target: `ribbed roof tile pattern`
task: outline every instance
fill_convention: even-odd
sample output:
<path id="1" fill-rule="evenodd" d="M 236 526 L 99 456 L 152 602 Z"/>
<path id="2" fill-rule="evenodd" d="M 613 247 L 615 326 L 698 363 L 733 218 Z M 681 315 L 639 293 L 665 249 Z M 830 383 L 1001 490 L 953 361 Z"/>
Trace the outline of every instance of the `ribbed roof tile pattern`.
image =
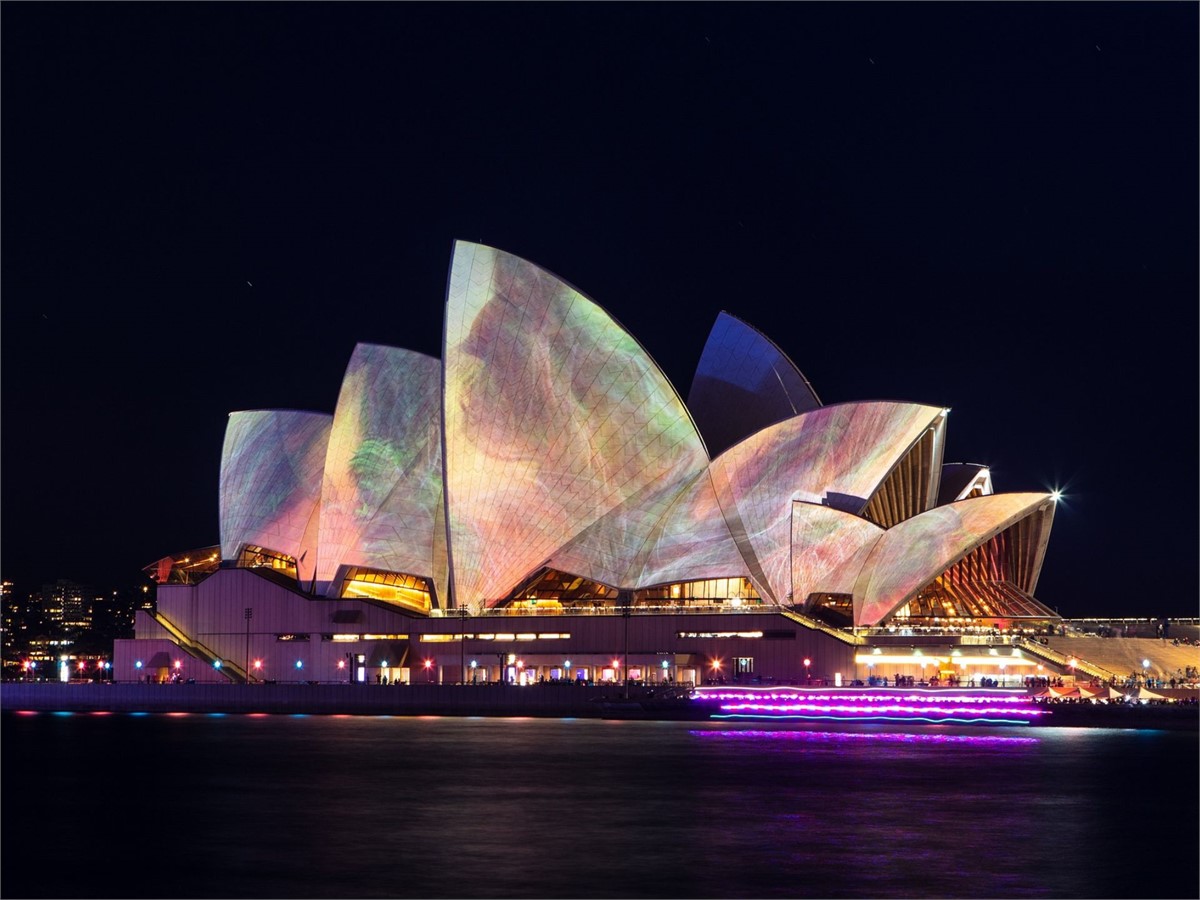
<path id="1" fill-rule="evenodd" d="M 304 588 L 316 577 L 331 595 L 342 567 L 355 566 L 433 578 L 440 602 L 478 609 L 501 601 L 526 578 L 546 566 L 625 590 L 725 577 L 749 577 L 764 600 L 802 605 L 812 594 L 851 594 L 856 624 L 877 624 L 957 562 L 955 591 L 969 590 L 980 570 L 1031 595 L 1039 574 L 1054 512 L 1048 494 L 987 495 L 912 514 L 935 497 L 937 476 L 944 473 L 941 498 L 992 489 L 987 467 L 938 467 L 946 432 L 943 408 L 877 400 L 822 407 L 798 369 L 767 338 L 730 315 L 720 315 L 702 357 L 691 392 L 712 447 L 730 446 L 711 462 L 687 408 L 645 350 L 600 307 L 559 279 L 525 260 L 489 247 L 461 242 L 454 247 L 445 308 L 444 363 L 406 350 L 363 344 L 354 349 L 333 416 L 282 410 L 231 413 L 222 454 L 220 498 L 221 554 L 231 560 L 248 543 L 295 557 Z M 963 559 L 1016 523 L 1021 523 L 974 557 Z M 896 524 L 885 531 L 866 516 Z"/>
<path id="2" fill-rule="evenodd" d="M 630 498 L 585 529 L 550 558 L 550 568 L 571 573 L 618 588 L 631 589 L 638 586 L 639 575 L 652 548 L 656 527 L 686 485 L 678 482 L 665 482 Z"/>
<path id="3" fill-rule="evenodd" d="M 883 529 L 866 519 L 825 506 L 797 501 L 792 504 L 791 573 L 794 603 L 802 604 L 814 593 L 852 594 L 857 579 L 871 551 L 885 533 Z"/>
<path id="4" fill-rule="evenodd" d="M 230 413 L 226 429 L 220 473 L 219 510 L 222 559 L 235 559 L 243 545 L 249 544 L 281 552 L 297 559 L 300 582 L 311 580 L 316 562 L 319 521 L 319 499 L 327 447 L 333 419 L 332 415 L 288 410 L 255 410 Z"/>
<path id="5" fill-rule="evenodd" d="M 458 242 L 452 262 L 446 309 L 444 367 L 446 481 L 451 574 L 457 602 L 473 606 L 494 602 L 599 518 L 653 486 L 684 481 L 705 467 L 708 457 L 685 407 L 664 375 L 637 342 L 595 303 L 533 264 L 489 247 Z"/>
<path id="6" fill-rule="evenodd" d="M 780 603 L 786 603 L 792 580 L 790 563 L 792 500 L 820 504 L 858 515 L 876 488 L 920 436 L 929 428 L 942 426 L 942 408 L 906 403 L 872 401 L 823 407 L 762 430 L 715 459 L 711 467 L 717 497 L 729 527 L 761 593 Z"/>
<path id="7" fill-rule="evenodd" d="M 727 312 L 721 312 L 713 326 L 699 361 L 689 393 L 687 403 L 712 457 L 716 457 L 730 447 L 764 427 L 819 407 L 820 402 L 808 381 L 785 353 L 761 332 Z"/>
<path id="8" fill-rule="evenodd" d="M 318 584 L 325 591 L 337 592 L 336 576 L 340 566 L 360 566 L 427 577 L 435 576 L 434 547 L 442 495 L 441 418 L 441 361 L 415 352 L 378 345 L 359 344 L 352 354 L 338 398 L 325 465 L 321 505 Z"/>
<path id="9" fill-rule="evenodd" d="M 855 623 L 863 625 L 875 625 L 941 572 L 995 535 L 1028 516 L 1039 515 L 1046 517 L 1043 532 L 1047 536 L 1055 507 L 1048 494 L 1036 493 L 1015 493 L 983 496 L 935 508 L 890 528 L 875 545 L 863 568 L 855 588 Z"/>
<path id="10" fill-rule="evenodd" d="M 642 571 L 637 581 L 637 587 L 649 587 L 676 582 L 749 575 L 748 564 L 742 556 L 722 514 L 711 478 L 707 471 L 695 478 L 678 497 L 661 522 Z"/>

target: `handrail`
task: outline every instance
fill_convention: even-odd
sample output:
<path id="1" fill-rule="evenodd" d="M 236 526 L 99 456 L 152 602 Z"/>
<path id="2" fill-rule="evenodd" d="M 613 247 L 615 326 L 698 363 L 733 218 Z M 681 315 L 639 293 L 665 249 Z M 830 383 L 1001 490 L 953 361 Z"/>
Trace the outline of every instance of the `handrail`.
<path id="1" fill-rule="evenodd" d="M 863 646 L 866 642 L 865 638 L 853 633 L 848 633 L 815 619 L 794 611 L 781 608 L 777 611 L 784 616 L 807 628 L 822 632 L 852 646 Z"/>
<path id="2" fill-rule="evenodd" d="M 517 606 L 498 607 L 476 610 L 464 615 L 456 609 L 431 609 L 428 617 L 444 619 L 473 618 L 605 616 L 642 615 L 706 615 L 735 613 L 740 614 L 776 614 L 781 611 L 779 607 L 764 602 L 751 605 L 735 606 L 724 604 L 709 604 L 701 606 L 662 605 L 652 606 L 645 605 L 584 607 L 536 608 Z"/>
<path id="3" fill-rule="evenodd" d="M 1012 642 L 1014 646 L 1018 646 L 1030 653 L 1062 667 L 1068 667 L 1105 680 L 1109 680 L 1117 678 L 1116 674 L 1098 665 L 1074 656 L 1069 657 L 1041 643 L 1023 638 L 1018 638 Z M 1071 659 L 1075 660 L 1074 666 L 1071 665 Z"/>
<path id="4" fill-rule="evenodd" d="M 159 611 L 155 610 L 150 612 L 158 623 L 163 626 L 182 648 L 194 651 L 204 657 L 209 664 L 218 661 L 222 662 L 219 670 L 231 680 L 244 682 L 248 681 L 247 675 L 244 669 L 231 660 L 225 660 L 200 642 L 189 636 Z"/>

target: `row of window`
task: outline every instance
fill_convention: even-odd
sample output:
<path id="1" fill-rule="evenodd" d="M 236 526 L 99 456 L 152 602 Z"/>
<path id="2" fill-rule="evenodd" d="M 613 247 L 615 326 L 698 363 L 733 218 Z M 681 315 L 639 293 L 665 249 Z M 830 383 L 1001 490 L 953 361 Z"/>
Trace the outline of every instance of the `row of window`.
<path id="1" fill-rule="evenodd" d="M 571 633 L 553 632 L 551 633 L 485 633 L 461 635 L 457 633 L 443 634 L 421 634 L 418 639 L 421 643 L 444 643 L 457 642 L 461 639 L 488 641 L 526 641 L 570 639 Z M 352 643 L 362 640 L 408 640 L 410 636 L 406 634 L 385 634 L 365 633 L 361 634 L 343 633 L 324 633 L 319 636 L 322 642 Z M 309 633 L 278 633 L 275 637 L 278 642 L 309 642 L 313 636 Z M 756 636 L 762 636 L 760 631 Z"/>
<path id="2" fill-rule="evenodd" d="M 372 633 L 356 634 L 324 633 L 320 635 L 321 642 L 356 642 L 362 640 L 409 640 L 409 634 L 382 634 Z M 277 641 L 282 642 L 294 641 L 301 642 L 308 642 L 311 638 L 310 633 L 282 633 L 275 636 Z"/>

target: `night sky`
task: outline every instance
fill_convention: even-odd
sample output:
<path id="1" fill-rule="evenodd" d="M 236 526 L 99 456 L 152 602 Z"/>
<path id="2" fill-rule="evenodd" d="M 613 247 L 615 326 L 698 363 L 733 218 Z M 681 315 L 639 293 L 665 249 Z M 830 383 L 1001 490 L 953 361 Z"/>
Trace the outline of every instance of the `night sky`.
<path id="1" fill-rule="evenodd" d="M 1063 489 L 1037 597 L 1066 615 L 1197 615 L 1197 159 L 1197 4 L 1058 4 L 85 4 L 6 2 L 0 10 L 2 162 L 1 574 L 23 591 L 60 577 L 112 588 L 142 583 L 141 568 L 160 556 L 218 542 L 218 468 L 227 412 L 254 407 L 332 411 L 355 342 L 387 343 L 437 355 L 452 239 L 485 242 L 535 262 L 592 296 L 639 339 L 685 397 L 708 331 L 722 308 L 759 327 L 792 357 L 825 403 L 887 398 L 951 406 L 945 460 L 989 464 L 997 491 Z"/>

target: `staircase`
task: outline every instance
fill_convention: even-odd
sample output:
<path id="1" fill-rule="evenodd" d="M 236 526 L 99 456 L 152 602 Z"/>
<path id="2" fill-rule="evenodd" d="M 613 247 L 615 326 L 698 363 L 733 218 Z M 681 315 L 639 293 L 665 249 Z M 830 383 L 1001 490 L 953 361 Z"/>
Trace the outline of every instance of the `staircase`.
<path id="1" fill-rule="evenodd" d="M 866 638 L 829 625 L 814 618 L 789 610 L 780 608 L 779 612 L 785 617 L 809 629 L 822 632 L 844 643 L 854 646 L 863 646 L 866 642 Z"/>
<path id="2" fill-rule="evenodd" d="M 1025 638 L 1013 638 L 1012 646 L 1018 646 L 1025 652 L 1049 662 L 1062 669 L 1072 669 L 1077 673 L 1083 673 L 1104 681 L 1114 680 L 1120 676 L 1100 666 L 1077 657 L 1068 657 L 1039 642 Z M 1071 666 L 1071 659 L 1075 659 L 1075 665 Z"/>
<path id="3" fill-rule="evenodd" d="M 174 642 L 190 655 L 203 661 L 213 667 L 234 683 L 247 683 L 247 676 L 245 670 L 230 660 L 221 658 L 204 645 L 190 637 L 160 612 L 153 610 L 152 615 L 158 624 L 163 627 Z M 218 668 L 214 665 L 218 660 L 221 664 Z"/>

